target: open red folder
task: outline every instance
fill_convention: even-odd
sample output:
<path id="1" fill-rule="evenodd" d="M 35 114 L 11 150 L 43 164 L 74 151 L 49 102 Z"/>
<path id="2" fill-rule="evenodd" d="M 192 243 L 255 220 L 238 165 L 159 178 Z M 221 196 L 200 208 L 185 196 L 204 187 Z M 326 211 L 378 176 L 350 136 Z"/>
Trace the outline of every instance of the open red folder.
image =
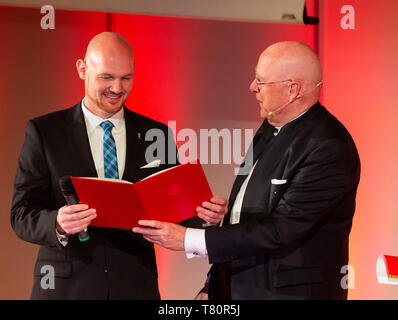
<path id="1" fill-rule="evenodd" d="M 398 283 L 398 257 L 394 256 L 386 255 L 380 255 L 378 258 L 376 265 L 376 270 L 378 282 L 384 284 L 392 284 L 397 285 Z"/>
<path id="2" fill-rule="evenodd" d="M 176 223 L 196 215 L 196 207 L 207 201 L 213 196 L 201 165 L 199 163 L 195 164 L 187 163 L 157 173 L 134 184 L 123 180 L 71 177 L 72 182 L 81 203 L 87 204 L 91 208 L 95 208 L 97 212 L 97 218 L 93 220 L 90 225 L 93 226 L 128 229 L 138 225 L 138 220 L 156 220 Z"/>

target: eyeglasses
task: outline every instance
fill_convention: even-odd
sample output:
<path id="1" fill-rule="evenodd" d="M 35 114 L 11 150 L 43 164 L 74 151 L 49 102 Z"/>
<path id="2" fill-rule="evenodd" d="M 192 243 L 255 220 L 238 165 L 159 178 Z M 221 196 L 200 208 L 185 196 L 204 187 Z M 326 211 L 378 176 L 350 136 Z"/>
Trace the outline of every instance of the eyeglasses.
<path id="1" fill-rule="evenodd" d="M 270 82 L 261 82 L 257 80 L 255 80 L 257 86 L 261 86 L 268 85 L 277 84 L 285 82 L 293 82 L 293 80 L 292 79 L 289 79 L 285 80 Z"/>

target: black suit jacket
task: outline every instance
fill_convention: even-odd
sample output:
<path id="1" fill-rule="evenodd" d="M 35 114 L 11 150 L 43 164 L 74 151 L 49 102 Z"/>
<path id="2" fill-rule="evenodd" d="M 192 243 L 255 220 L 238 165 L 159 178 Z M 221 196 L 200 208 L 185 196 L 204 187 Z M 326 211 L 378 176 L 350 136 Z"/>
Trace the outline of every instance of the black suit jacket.
<path id="1" fill-rule="evenodd" d="M 81 244 L 76 235 L 70 235 L 67 246 L 63 248 L 55 234 L 56 218 L 58 209 L 66 204 L 58 186 L 59 178 L 66 175 L 96 177 L 97 173 L 92 156 L 80 102 L 76 106 L 33 119 L 27 124 L 25 141 L 19 159 L 14 188 L 11 213 L 12 228 L 21 239 L 41 245 L 34 270 L 34 282 L 31 299 L 159 299 L 155 255 L 153 245 L 129 230 L 89 227 L 90 240 Z M 173 165 L 161 164 L 158 168 L 140 169 L 145 163 L 145 149 L 153 142 L 144 140 L 146 131 L 153 128 L 161 129 L 167 138 L 168 131 L 167 126 L 124 108 L 126 131 L 126 156 L 125 169 L 122 179 L 135 182 L 155 172 Z M 55 289 L 43 289 L 40 282 L 47 273 L 41 268 L 46 265 L 53 266 L 55 273 Z M 177 152 L 174 145 L 171 152 Z"/>
<path id="2" fill-rule="evenodd" d="M 229 297 L 220 295 L 226 288 L 231 299 L 345 299 L 348 293 L 340 284 L 343 275 L 340 268 L 348 264 L 348 241 L 355 209 L 355 198 L 360 175 L 360 161 L 355 145 L 349 133 L 340 122 L 318 103 L 312 107 L 302 116 L 284 126 L 276 137 L 272 136 L 271 128 L 265 120 L 256 134 L 254 140 L 254 155 L 261 141 L 266 144 L 266 149 L 259 157 L 244 196 L 241 213 L 240 223 L 207 230 L 205 235 L 210 263 L 214 263 L 210 273 L 209 298 L 218 299 Z M 233 186 L 230 197 L 230 210 L 245 177 L 238 176 Z M 273 179 L 283 180 L 281 184 L 272 184 Z M 229 214 L 223 221 L 229 222 Z"/>

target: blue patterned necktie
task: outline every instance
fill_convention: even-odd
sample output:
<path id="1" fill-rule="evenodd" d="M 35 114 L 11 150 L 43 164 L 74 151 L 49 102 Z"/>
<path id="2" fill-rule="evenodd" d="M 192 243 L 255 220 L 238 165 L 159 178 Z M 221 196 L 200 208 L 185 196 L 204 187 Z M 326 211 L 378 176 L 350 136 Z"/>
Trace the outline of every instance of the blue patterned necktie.
<path id="1" fill-rule="evenodd" d="M 115 141 L 112 135 L 111 131 L 114 126 L 111 121 L 108 120 L 101 123 L 100 126 L 104 129 L 103 144 L 104 166 L 104 172 L 105 178 L 110 178 L 119 179 L 118 167 Z"/>

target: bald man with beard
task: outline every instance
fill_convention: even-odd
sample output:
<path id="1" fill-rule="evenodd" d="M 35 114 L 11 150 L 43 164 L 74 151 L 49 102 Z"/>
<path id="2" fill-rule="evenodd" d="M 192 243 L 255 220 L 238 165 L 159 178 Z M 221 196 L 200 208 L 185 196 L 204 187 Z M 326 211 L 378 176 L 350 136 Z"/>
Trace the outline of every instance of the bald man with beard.
<path id="1" fill-rule="evenodd" d="M 24 240 L 41 246 L 34 269 L 34 281 L 31 299 L 159 299 L 154 246 L 130 230 L 89 227 L 91 221 L 96 218 L 97 212 L 85 204 L 67 205 L 58 185 L 61 176 L 101 177 L 121 178 L 128 181 L 136 182 L 156 172 L 175 165 L 162 162 L 158 168 L 141 168 L 146 165 L 145 151 L 151 142 L 144 139 L 146 132 L 152 129 L 162 130 L 166 138 L 171 133 L 167 126 L 131 111 L 124 106 L 133 84 L 134 58 L 131 46 L 120 34 L 105 32 L 94 37 L 90 42 L 84 59 L 79 59 L 76 64 L 79 77 L 85 82 L 85 97 L 73 107 L 36 118 L 28 122 L 24 144 L 19 157 L 11 209 L 11 224 L 16 234 Z M 226 212 L 225 203 L 217 204 L 217 198 L 212 198 L 197 214 L 208 223 L 220 221 Z M 113 152 L 115 161 L 110 172 L 105 160 L 104 141 L 110 136 L 105 131 L 104 123 L 111 124 L 110 135 L 114 141 Z M 80 242 L 77 234 L 87 228 L 90 238 L 87 242 Z M 200 228 L 203 221 L 194 216 L 187 224 Z M 169 159 L 168 152 L 177 153 L 173 145 L 160 159 Z M 52 267 L 54 278 L 52 282 L 48 278 Z M 214 211 L 206 209 L 211 204 Z"/>
<path id="2" fill-rule="evenodd" d="M 173 250 L 183 250 L 196 256 L 207 258 L 213 265 L 209 272 L 207 284 L 197 298 L 207 299 L 347 299 L 347 289 L 341 285 L 342 267 L 348 265 L 348 243 L 355 207 L 356 192 L 360 176 L 360 161 L 354 142 L 345 127 L 319 103 L 322 80 L 322 71 L 318 57 L 309 46 L 299 42 L 280 42 L 270 46 L 260 55 L 255 71 L 255 78 L 250 85 L 250 91 L 254 93 L 259 104 L 261 116 L 264 120 L 253 140 L 253 159 L 248 157 L 244 160 L 251 163 L 251 171 L 239 175 L 234 182 L 229 199 L 228 212 L 224 219 L 222 227 L 202 231 L 159 221 L 140 221 L 141 226 L 132 230 L 143 234 L 147 240 Z"/>

